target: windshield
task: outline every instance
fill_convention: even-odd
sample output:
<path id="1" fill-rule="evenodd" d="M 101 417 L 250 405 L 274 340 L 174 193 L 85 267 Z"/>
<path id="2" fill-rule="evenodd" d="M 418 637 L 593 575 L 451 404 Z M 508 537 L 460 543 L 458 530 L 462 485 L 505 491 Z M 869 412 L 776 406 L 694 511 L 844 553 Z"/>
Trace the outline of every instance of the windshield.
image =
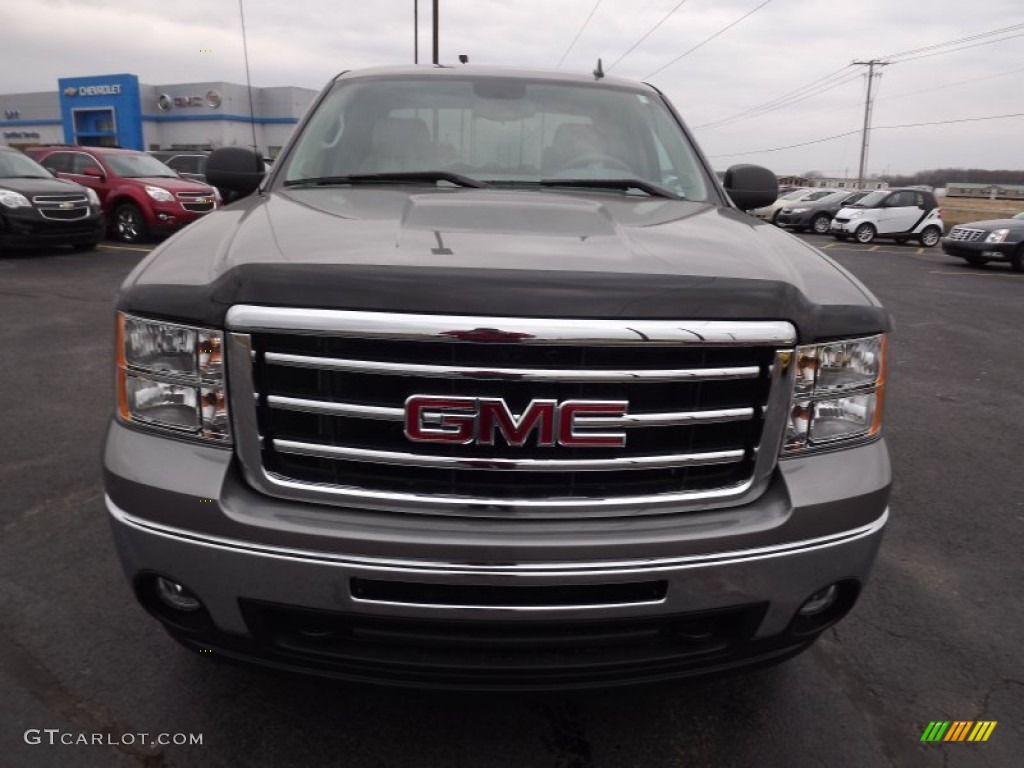
<path id="1" fill-rule="evenodd" d="M 1016 214 L 1011 218 L 1016 219 L 1024 219 L 1024 212 L 1021 212 Z"/>
<path id="2" fill-rule="evenodd" d="M 17 177 L 34 178 L 54 178 L 51 174 L 43 167 L 30 158 L 18 152 L 11 152 L 5 151 L 0 153 L 0 178 L 13 178 Z"/>
<path id="3" fill-rule="evenodd" d="M 446 77 L 376 78 L 340 82 L 317 110 L 290 154 L 282 177 L 292 185 L 305 179 L 340 179 L 351 175 L 449 172 L 493 185 L 539 184 L 541 180 L 642 180 L 693 200 L 706 200 L 709 187 L 696 157 L 678 123 L 656 94 L 613 86 L 564 83 L 508 77 Z"/>
<path id="4" fill-rule="evenodd" d="M 144 154 L 119 154 L 112 153 L 104 155 L 104 159 L 109 167 L 119 176 L 128 178 L 139 177 L 177 177 L 176 173 L 166 165 L 155 158 Z"/>
<path id="5" fill-rule="evenodd" d="M 869 193 L 852 205 L 859 207 L 869 208 L 878 206 L 883 201 L 887 198 L 890 193 L 889 190 L 876 190 Z"/>

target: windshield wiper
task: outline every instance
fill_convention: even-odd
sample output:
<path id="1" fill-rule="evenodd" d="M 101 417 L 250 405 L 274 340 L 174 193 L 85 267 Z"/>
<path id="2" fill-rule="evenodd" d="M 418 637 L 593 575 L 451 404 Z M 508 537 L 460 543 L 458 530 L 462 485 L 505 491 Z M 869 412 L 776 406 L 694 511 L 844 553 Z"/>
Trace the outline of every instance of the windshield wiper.
<path id="1" fill-rule="evenodd" d="M 625 191 L 632 189 L 640 190 L 651 196 L 679 200 L 684 199 L 683 197 L 663 186 L 646 180 L 631 178 L 562 179 L 558 178 L 539 179 L 538 185 L 543 186 L 560 186 L 582 188 L 617 189 Z"/>
<path id="2" fill-rule="evenodd" d="M 372 173 L 367 173 L 336 176 L 315 177 L 285 181 L 283 185 L 287 187 L 304 185 L 317 186 L 356 184 L 419 182 L 434 182 L 445 181 L 458 186 L 474 188 L 484 188 L 488 185 L 476 179 L 454 172 L 439 170 L 431 171 Z"/>

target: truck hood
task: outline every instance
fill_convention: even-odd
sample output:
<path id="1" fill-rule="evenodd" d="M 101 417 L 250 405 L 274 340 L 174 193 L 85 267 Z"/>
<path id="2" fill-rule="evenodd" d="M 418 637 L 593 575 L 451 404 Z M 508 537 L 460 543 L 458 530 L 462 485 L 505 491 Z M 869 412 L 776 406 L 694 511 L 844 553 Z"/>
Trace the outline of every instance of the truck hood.
<path id="1" fill-rule="evenodd" d="M 788 319 L 796 324 L 804 340 L 887 330 L 890 321 L 865 288 L 821 252 L 772 226 L 733 210 L 708 204 L 605 193 L 458 189 L 425 191 L 407 187 L 339 187 L 287 190 L 245 200 L 189 226 L 146 259 L 126 281 L 118 304 L 121 309 L 216 325 L 222 324 L 227 308 L 236 303 L 407 312 L 546 317 L 734 319 Z"/>

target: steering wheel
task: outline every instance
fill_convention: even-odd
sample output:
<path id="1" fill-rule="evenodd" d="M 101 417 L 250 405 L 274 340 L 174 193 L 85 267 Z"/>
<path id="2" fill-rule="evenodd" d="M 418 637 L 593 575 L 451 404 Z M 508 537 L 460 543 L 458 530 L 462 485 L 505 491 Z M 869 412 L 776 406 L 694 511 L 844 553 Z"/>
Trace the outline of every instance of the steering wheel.
<path id="1" fill-rule="evenodd" d="M 593 164 L 600 163 L 606 167 L 627 171 L 632 175 L 635 174 L 634 170 L 622 160 L 616 157 L 602 153 L 590 153 L 577 156 L 563 163 L 559 170 L 561 171 L 588 166 Z"/>

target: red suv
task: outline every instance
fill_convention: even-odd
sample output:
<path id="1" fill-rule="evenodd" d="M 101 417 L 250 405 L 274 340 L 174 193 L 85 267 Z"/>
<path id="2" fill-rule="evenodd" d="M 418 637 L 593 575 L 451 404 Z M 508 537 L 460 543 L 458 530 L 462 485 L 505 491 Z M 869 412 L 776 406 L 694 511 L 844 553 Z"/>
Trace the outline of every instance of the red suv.
<path id="1" fill-rule="evenodd" d="M 174 171 L 151 156 L 139 151 L 87 146 L 49 146 L 27 148 L 26 153 L 48 169 L 95 191 L 101 201 L 113 235 L 124 242 L 138 242 L 153 234 L 169 234 L 220 206 L 220 194 L 210 185 L 182 178 Z"/>

